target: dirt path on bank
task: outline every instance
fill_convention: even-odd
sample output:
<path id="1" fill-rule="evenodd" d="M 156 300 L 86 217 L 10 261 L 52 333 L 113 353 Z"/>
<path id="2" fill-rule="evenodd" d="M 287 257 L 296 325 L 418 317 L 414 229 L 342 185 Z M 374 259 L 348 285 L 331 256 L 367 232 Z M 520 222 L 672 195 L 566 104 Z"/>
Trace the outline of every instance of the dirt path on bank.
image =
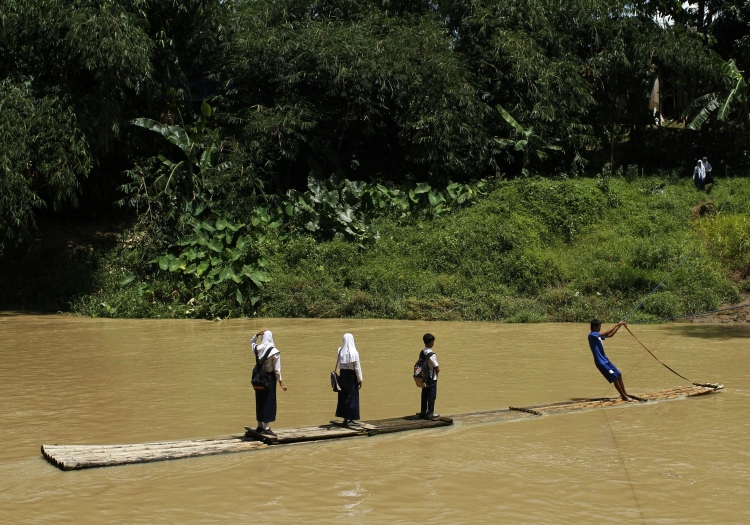
<path id="1" fill-rule="evenodd" d="M 719 312 L 682 320 L 686 322 L 706 324 L 711 324 L 750 323 L 750 306 L 747 307 Z M 733 304 L 729 303 L 721 306 L 719 309 L 723 309 L 741 305 L 750 304 L 750 293 L 744 293 L 739 303 Z"/>

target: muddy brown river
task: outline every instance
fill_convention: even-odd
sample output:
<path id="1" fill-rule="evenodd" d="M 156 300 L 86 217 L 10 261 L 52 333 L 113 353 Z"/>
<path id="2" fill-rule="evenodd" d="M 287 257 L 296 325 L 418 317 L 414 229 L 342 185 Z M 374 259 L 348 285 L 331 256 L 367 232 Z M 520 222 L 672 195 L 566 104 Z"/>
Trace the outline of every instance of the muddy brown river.
<path id="1" fill-rule="evenodd" d="M 344 331 L 353 332 L 365 374 L 361 398 L 363 420 L 412 414 L 419 410 L 419 393 L 410 376 L 425 332 L 434 333 L 441 370 L 436 408 L 443 415 L 615 394 L 596 370 L 586 340 L 588 326 L 576 324 L 513 325 L 488 323 L 282 319 L 225 321 L 95 320 L 64 316 L 0 315 L 0 524 L 296 524 L 300 523 L 555 524 L 565 523 L 744 524 L 750 520 L 750 326 L 680 324 L 660 327 L 633 325 L 634 333 L 669 365 L 692 380 L 724 383 L 725 391 L 705 397 L 551 416 L 509 423 L 458 424 L 451 427 L 173 461 L 68 472 L 58 471 L 40 456 L 40 444 L 114 444 L 228 435 L 255 424 L 249 337 L 260 328 L 270 328 L 281 354 L 286 393 L 279 391 L 277 428 L 327 423 L 334 415 L 336 400 L 327 381 Z M 607 354 L 624 374 L 626 388 L 636 394 L 687 384 L 650 358 L 626 331 L 605 343 Z"/>

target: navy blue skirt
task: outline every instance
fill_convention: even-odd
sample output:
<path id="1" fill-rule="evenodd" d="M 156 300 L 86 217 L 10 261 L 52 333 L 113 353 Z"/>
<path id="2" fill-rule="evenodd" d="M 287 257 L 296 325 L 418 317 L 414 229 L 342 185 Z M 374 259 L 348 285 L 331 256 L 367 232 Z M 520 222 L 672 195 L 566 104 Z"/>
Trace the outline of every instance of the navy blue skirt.
<path id="1" fill-rule="evenodd" d="M 338 393 L 338 402 L 335 416 L 350 420 L 360 420 L 359 392 L 357 376 L 355 370 L 341 369 L 338 383 L 342 390 Z"/>
<path id="2" fill-rule="evenodd" d="M 277 408 L 276 399 L 276 382 L 274 376 L 274 380 L 270 387 L 264 390 L 255 390 L 256 410 L 256 420 L 262 422 L 269 423 L 275 421 Z"/>

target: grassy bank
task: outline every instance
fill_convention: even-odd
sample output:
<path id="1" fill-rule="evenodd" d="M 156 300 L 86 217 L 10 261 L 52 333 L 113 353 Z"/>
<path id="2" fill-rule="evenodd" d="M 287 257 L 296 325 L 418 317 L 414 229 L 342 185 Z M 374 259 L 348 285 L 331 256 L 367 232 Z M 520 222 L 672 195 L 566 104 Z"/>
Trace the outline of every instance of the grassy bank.
<path id="1" fill-rule="evenodd" d="M 132 241 L 93 251 L 85 263 L 85 282 L 72 287 L 49 280 L 30 303 L 12 304 L 12 287 L 33 282 L 34 261 L 19 264 L 6 256 L 0 263 L 4 281 L 3 307 L 68 309 L 83 315 L 122 317 L 183 317 L 220 318 L 245 316 L 495 320 L 514 322 L 555 321 L 584 321 L 595 315 L 609 320 L 621 317 L 689 253 L 689 259 L 642 308 L 639 318 L 657 318 L 708 310 L 739 299 L 741 293 L 749 290 L 750 246 L 750 179 L 720 179 L 709 195 L 697 192 L 688 180 L 665 177 L 638 177 L 631 181 L 616 177 L 592 179 L 521 179 L 501 182 L 476 204 L 438 217 L 376 218 L 379 242 L 367 247 L 342 240 L 319 242 L 307 235 L 294 236 L 283 241 L 270 237 L 263 248 L 270 279 L 253 303 L 247 296 L 242 301 L 218 287 L 202 297 L 190 281 L 150 264 Z"/>
<path id="2" fill-rule="evenodd" d="M 377 224 L 382 237 L 375 248 L 363 251 L 343 242 L 317 243 L 305 238 L 295 240 L 274 254 L 271 281 L 258 314 L 270 316 L 317 317 L 339 316 L 426 319 L 503 320 L 513 322 L 554 321 L 583 321 L 597 315 L 611 320 L 622 316 L 688 254 L 694 253 L 664 286 L 644 304 L 641 317 L 665 317 L 711 309 L 738 299 L 741 291 L 748 288 L 747 274 L 750 230 L 746 217 L 750 203 L 750 180 L 721 181 L 710 196 L 697 193 L 687 181 L 651 178 L 628 182 L 622 179 L 576 180 L 519 180 L 503 184 L 479 204 L 448 217 L 404 225 L 385 220 Z"/>

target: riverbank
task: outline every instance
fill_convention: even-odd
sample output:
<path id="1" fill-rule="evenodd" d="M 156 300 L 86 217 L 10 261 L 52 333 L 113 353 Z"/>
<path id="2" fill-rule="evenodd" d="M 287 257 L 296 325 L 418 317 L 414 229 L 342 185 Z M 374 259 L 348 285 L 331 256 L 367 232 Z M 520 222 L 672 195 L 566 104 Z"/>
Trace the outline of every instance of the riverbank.
<path id="1" fill-rule="evenodd" d="M 54 290 L 64 283 L 48 282 L 32 296 L 10 293 L 22 283 L 32 287 L 35 262 L 14 263 L 11 276 L 4 270 L 2 307 L 69 311 L 89 316 L 222 318 L 248 316 L 279 317 L 339 317 L 443 320 L 492 320 L 512 322 L 583 321 L 595 316 L 613 320 L 624 315 L 686 256 L 684 265 L 645 304 L 634 319 L 654 319 L 716 309 L 726 304 L 736 304 L 750 288 L 750 224 L 746 216 L 750 207 L 750 179 L 720 179 L 709 195 L 695 190 L 689 180 L 656 176 L 635 178 L 557 179 L 528 178 L 501 182 L 474 205 L 436 217 L 374 218 L 380 239 L 369 247 L 338 239 L 322 243 L 305 234 L 282 241 L 274 237 L 266 244 L 266 269 L 270 278 L 253 303 L 233 296 L 205 298 L 185 278 L 142 262 L 134 264 L 133 249 L 120 242 L 92 249 L 82 259 L 86 272 L 68 272 L 67 278 L 79 279 L 64 292 Z M 0 262 L 7 270 L 11 262 L 7 257 Z"/>

